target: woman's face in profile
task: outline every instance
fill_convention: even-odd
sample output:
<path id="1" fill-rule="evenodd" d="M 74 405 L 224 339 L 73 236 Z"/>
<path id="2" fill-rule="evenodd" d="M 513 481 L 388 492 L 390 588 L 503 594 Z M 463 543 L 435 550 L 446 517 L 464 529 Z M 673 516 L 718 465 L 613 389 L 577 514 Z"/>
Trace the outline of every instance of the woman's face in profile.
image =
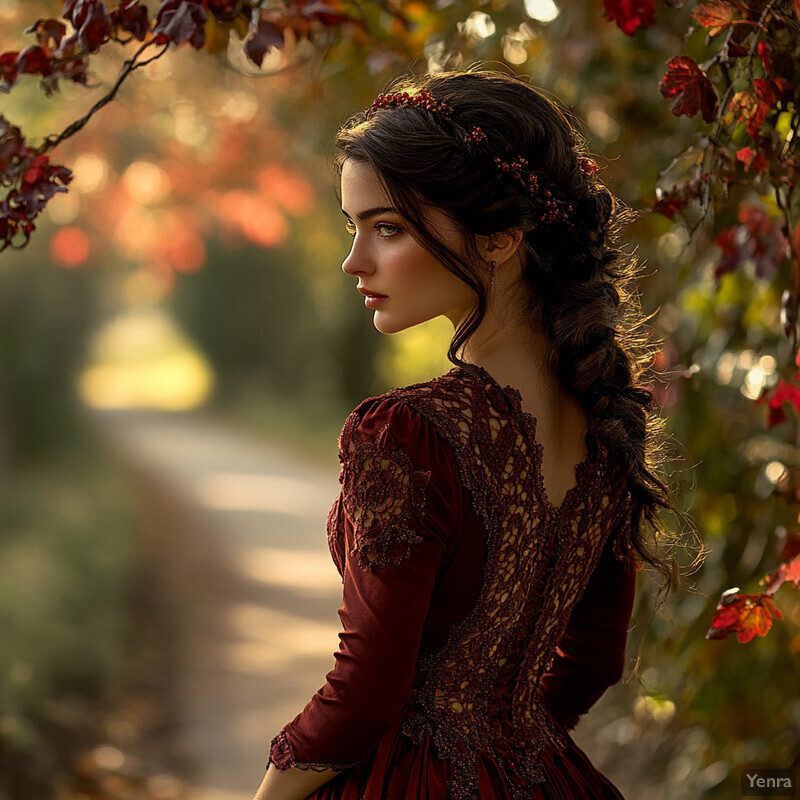
<path id="1" fill-rule="evenodd" d="M 374 169 L 368 164 L 348 160 L 343 164 L 341 182 L 342 210 L 346 217 L 348 229 L 354 237 L 350 252 L 342 265 L 343 272 L 358 278 L 358 288 L 365 297 L 365 305 L 374 311 L 374 326 L 384 334 L 396 333 L 441 315 L 448 317 L 456 327 L 469 314 L 476 302 L 476 293 L 422 246 L 409 232 L 409 224 L 393 206 Z M 464 253 L 462 236 L 441 211 L 431 207 L 428 212 L 428 224 L 454 253 Z"/>

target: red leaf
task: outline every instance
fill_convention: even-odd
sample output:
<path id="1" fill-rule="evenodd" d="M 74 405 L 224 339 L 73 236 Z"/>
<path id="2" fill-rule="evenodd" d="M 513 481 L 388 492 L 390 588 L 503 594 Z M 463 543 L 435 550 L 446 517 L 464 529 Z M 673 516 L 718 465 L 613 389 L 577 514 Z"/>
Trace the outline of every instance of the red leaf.
<path id="1" fill-rule="evenodd" d="M 156 18 L 156 25 L 154 31 L 158 43 L 164 44 L 169 42 L 180 44 L 187 41 L 197 49 L 202 48 L 205 42 L 205 35 L 204 24 L 207 18 L 207 11 L 202 5 L 200 0 L 164 0 Z"/>
<path id="2" fill-rule="evenodd" d="M 756 138 L 760 129 L 768 114 L 776 104 L 780 98 L 783 92 L 783 85 L 781 79 L 754 79 L 753 83 L 756 89 L 758 100 L 758 104 L 756 113 L 748 125 L 748 132 L 754 138 Z"/>
<path id="3" fill-rule="evenodd" d="M 762 207 L 754 205 L 748 205 L 742 204 L 739 210 L 739 221 L 746 226 L 749 236 L 753 242 L 754 249 L 753 254 L 756 276 L 760 278 L 771 278 L 775 273 L 781 259 L 789 255 L 788 243 L 783 233 L 781 221 L 771 218 Z"/>
<path id="4" fill-rule="evenodd" d="M 86 86 L 88 81 L 87 64 L 84 59 L 77 59 L 58 66 L 58 75 L 71 80 L 74 82 Z"/>
<path id="5" fill-rule="evenodd" d="M 782 619 L 782 613 L 775 606 L 767 594 L 739 594 L 736 589 L 724 592 L 717 606 L 711 627 L 706 635 L 706 639 L 724 639 L 731 633 L 736 633 L 739 643 L 746 643 L 752 640 L 756 635 L 765 636 L 772 627 L 773 616 Z"/>
<path id="6" fill-rule="evenodd" d="M 615 22 L 625 34 L 632 35 L 639 28 L 645 28 L 654 23 L 654 5 L 653 0 L 603 0 L 607 20 Z"/>
<path id="7" fill-rule="evenodd" d="M 789 534 L 784 527 L 779 537 L 776 548 L 779 558 L 783 561 L 788 561 L 800 555 L 800 530 Z"/>
<path id="8" fill-rule="evenodd" d="M 49 163 L 49 157 L 44 154 L 33 159 L 23 177 L 22 182 L 23 186 L 27 184 L 32 184 L 46 177 L 47 173 L 47 167 Z"/>
<path id="9" fill-rule="evenodd" d="M 23 190 L 27 189 L 36 185 L 57 180 L 64 185 L 71 181 L 71 171 L 63 167 L 56 165 L 50 165 L 49 156 L 45 155 L 39 155 L 32 160 L 22 179 L 22 186 Z"/>
<path id="10" fill-rule="evenodd" d="M 730 59 L 748 56 L 749 52 L 749 48 L 731 38 L 724 47 L 724 51 Z"/>
<path id="11" fill-rule="evenodd" d="M 726 0 L 704 0 L 699 5 L 694 8 L 692 15 L 701 25 L 709 30 L 709 35 L 713 37 L 731 25 L 735 15 L 735 8 Z"/>
<path id="12" fill-rule="evenodd" d="M 18 51 L 3 53 L 0 57 L 0 79 L 3 81 L 0 84 L 0 91 L 7 94 L 16 83 L 18 78 L 18 72 L 17 65 Z"/>
<path id="13" fill-rule="evenodd" d="M 733 271 L 746 261 L 752 259 L 755 264 L 755 273 L 758 278 L 771 278 L 775 273 L 782 258 L 788 255 L 788 245 L 782 231 L 782 224 L 769 216 L 761 206 L 743 204 L 739 210 L 739 224 L 722 231 L 717 238 L 716 243 L 723 251 L 723 256 L 715 271 L 715 277 Z"/>
<path id="14" fill-rule="evenodd" d="M 771 106 L 777 102 L 782 92 L 782 86 L 778 79 L 764 79 L 756 78 L 753 82 L 756 89 L 757 95 L 762 102 L 767 103 Z"/>
<path id="15" fill-rule="evenodd" d="M 49 76 L 52 72 L 52 67 L 49 55 L 45 49 L 39 46 L 31 46 L 20 52 L 17 58 L 17 68 L 20 73 L 29 74 L 40 74 L 44 76 Z"/>
<path id="16" fill-rule="evenodd" d="M 112 24 L 110 16 L 103 0 L 90 4 L 86 10 L 86 17 L 77 32 L 78 41 L 82 44 L 91 52 L 96 52 L 110 37 Z"/>
<path id="17" fill-rule="evenodd" d="M 768 75 L 772 72 L 771 55 L 769 49 L 763 40 L 759 40 L 758 45 L 758 53 Z"/>
<path id="18" fill-rule="evenodd" d="M 784 86 L 782 79 L 754 79 L 755 95 L 749 91 L 737 92 L 734 96 L 729 107 L 742 120 L 746 121 L 747 132 L 754 140 L 759 137 L 761 129 L 769 113 L 783 94 Z"/>
<path id="19" fill-rule="evenodd" d="M 659 89 L 665 98 L 675 98 L 671 108 L 673 114 L 677 116 L 684 115 L 692 116 L 701 110 L 705 123 L 713 120 L 717 104 L 717 96 L 708 78 L 691 57 L 679 56 L 668 61 L 668 70 L 659 83 Z"/>
<path id="20" fill-rule="evenodd" d="M 284 40 L 283 31 L 274 23 L 263 18 L 259 23 L 257 30 L 249 36 L 245 44 L 245 51 L 248 58 L 259 67 L 262 65 L 264 56 L 268 50 L 272 48 L 281 49 L 284 45 Z"/>
<path id="21" fill-rule="evenodd" d="M 674 221 L 676 215 L 682 213 L 688 202 L 686 198 L 677 193 L 665 194 L 656 200 L 651 207 L 652 211 L 663 215 Z"/>
<path id="22" fill-rule="evenodd" d="M 21 132 L 19 128 L 11 124 L 0 114 L 0 178 L 8 181 L 13 180 L 17 172 L 15 168 L 28 156 L 28 150 Z"/>
<path id="23" fill-rule="evenodd" d="M 766 170 L 769 164 L 768 158 L 765 153 L 759 151 L 755 156 L 753 150 L 749 146 L 739 149 L 736 154 L 737 160 L 743 163 L 745 171 L 750 171 L 751 165 L 755 174 Z"/>
<path id="24" fill-rule="evenodd" d="M 768 418 L 768 427 L 771 428 L 785 421 L 788 417 L 782 407 L 778 406 L 777 407 L 770 404 L 770 408 Z"/>
<path id="25" fill-rule="evenodd" d="M 719 234 L 715 243 L 722 251 L 723 255 L 715 269 L 715 278 L 734 271 L 740 267 L 742 263 L 752 256 L 754 251 L 752 240 L 748 239 L 746 227 L 742 226 L 734 226 L 724 230 Z"/>
<path id="26" fill-rule="evenodd" d="M 796 586 L 800 586 L 800 555 L 787 563 L 782 563 L 775 572 L 766 576 L 761 582 L 767 584 L 766 594 L 771 596 L 787 581 L 794 583 Z"/>
<path id="27" fill-rule="evenodd" d="M 64 192 L 72 177 L 70 170 L 58 165 L 51 165 L 48 156 L 44 155 L 30 159 L 26 149 L 26 157 L 22 158 L 14 165 L 16 174 L 24 170 L 19 189 L 12 189 L 0 206 L 0 250 L 13 246 L 18 234 L 22 234 L 23 244 L 27 241 L 35 227 L 34 221 L 49 200 L 57 193 Z M 14 128 L 3 124 L 4 120 L 0 119 L 0 145 L 19 138 Z M 8 168 L 4 171 L 8 174 Z"/>
<path id="28" fill-rule="evenodd" d="M 25 33 L 33 33 L 36 35 L 38 44 L 44 47 L 49 47 L 51 39 L 53 41 L 56 48 L 60 45 L 62 39 L 66 32 L 66 26 L 60 20 L 54 19 L 41 19 L 25 30 Z"/>
<path id="29" fill-rule="evenodd" d="M 78 29 L 85 19 L 85 6 L 94 0 L 66 0 L 62 9 L 62 17 L 72 23 L 73 27 Z"/>
<path id="30" fill-rule="evenodd" d="M 76 33 L 63 43 L 65 49 L 76 41 L 94 53 L 110 37 L 111 27 L 111 19 L 104 0 L 67 0 L 62 11 L 62 16 L 73 24 Z"/>
<path id="31" fill-rule="evenodd" d="M 134 38 L 143 42 L 150 29 L 150 22 L 148 16 L 148 11 L 146 7 L 138 3 L 138 0 L 123 0 L 118 9 L 113 12 L 111 16 L 113 25 L 123 30 L 132 34 Z"/>
<path id="32" fill-rule="evenodd" d="M 770 429 L 786 419 L 786 414 L 783 408 L 783 404 L 788 402 L 795 410 L 796 412 L 800 412 L 800 387 L 796 385 L 787 383 L 784 379 L 781 378 L 771 394 L 769 401 L 770 415 L 768 426 Z"/>
<path id="33" fill-rule="evenodd" d="M 785 580 L 793 582 L 796 586 L 800 586 L 800 556 L 794 559 L 786 565 Z"/>

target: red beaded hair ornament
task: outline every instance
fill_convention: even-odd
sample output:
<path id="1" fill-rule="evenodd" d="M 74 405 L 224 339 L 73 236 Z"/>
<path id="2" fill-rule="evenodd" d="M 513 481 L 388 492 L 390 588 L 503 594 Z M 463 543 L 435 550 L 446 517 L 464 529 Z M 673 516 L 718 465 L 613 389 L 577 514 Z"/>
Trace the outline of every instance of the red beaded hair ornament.
<path id="1" fill-rule="evenodd" d="M 438 103 L 428 91 L 423 90 L 413 95 L 407 92 L 389 93 L 383 93 L 378 95 L 364 115 L 368 120 L 378 109 L 393 108 L 408 106 L 419 108 L 446 116 L 452 113 L 452 109 L 445 103 Z"/>
<path id="2" fill-rule="evenodd" d="M 539 220 L 544 223 L 550 223 L 558 221 L 569 223 L 574 209 L 571 203 L 567 203 L 557 198 L 549 188 L 542 188 L 540 176 L 533 172 L 527 171 L 528 162 L 523 156 L 518 156 L 508 162 L 494 156 L 493 161 L 498 170 L 498 179 L 508 176 L 520 181 L 533 198 L 540 201 L 542 214 Z M 375 112 L 381 109 L 403 107 L 413 107 L 448 117 L 452 114 L 452 108 L 444 102 L 440 103 L 426 90 L 422 90 L 415 94 L 404 92 L 379 94 L 368 109 L 364 113 L 365 119 L 370 119 Z M 479 145 L 487 142 L 487 137 L 480 127 L 474 126 L 464 135 L 464 143 L 472 145 Z M 596 173 L 598 166 L 593 160 L 584 157 L 578 160 L 578 167 L 586 174 Z"/>
<path id="3" fill-rule="evenodd" d="M 488 139 L 480 127 L 475 126 L 471 128 L 469 132 L 465 138 L 465 142 L 469 143 L 478 144 Z"/>

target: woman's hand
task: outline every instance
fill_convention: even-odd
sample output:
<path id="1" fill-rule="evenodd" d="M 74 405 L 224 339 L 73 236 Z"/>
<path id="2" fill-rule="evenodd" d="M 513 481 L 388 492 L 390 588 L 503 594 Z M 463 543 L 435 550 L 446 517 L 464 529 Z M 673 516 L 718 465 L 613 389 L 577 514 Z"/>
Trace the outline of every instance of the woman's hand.
<path id="1" fill-rule="evenodd" d="M 296 767 L 290 767 L 284 770 L 279 770 L 271 764 L 253 800 L 304 800 L 314 791 L 341 773 L 334 770 L 317 771 L 300 769 Z"/>

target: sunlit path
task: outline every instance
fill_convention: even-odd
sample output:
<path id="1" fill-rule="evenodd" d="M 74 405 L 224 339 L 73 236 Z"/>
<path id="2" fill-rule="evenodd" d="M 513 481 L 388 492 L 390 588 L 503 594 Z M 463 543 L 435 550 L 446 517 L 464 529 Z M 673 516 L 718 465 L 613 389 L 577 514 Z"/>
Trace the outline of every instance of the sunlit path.
<path id="1" fill-rule="evenodd" d="M 300 711 L 333 666 L 339 626 L 340 580 L 327 551 L 325 528 L 326 515 L 338 490 L 335 453 L 327 465 L 314 464 L 202 414 L 121 411 L 95 412 L 95 419 L 132 474 L 141 508 L 142 545 L 158 585 L 153 588 L 163 602 L 170 641 L 170 667 L 176 707 L 176 748 L 189 766 L 194 797 L 204 800 L 236 800 L 251 797 L 263 776 L 269 742 L 273 735 Z"/>

